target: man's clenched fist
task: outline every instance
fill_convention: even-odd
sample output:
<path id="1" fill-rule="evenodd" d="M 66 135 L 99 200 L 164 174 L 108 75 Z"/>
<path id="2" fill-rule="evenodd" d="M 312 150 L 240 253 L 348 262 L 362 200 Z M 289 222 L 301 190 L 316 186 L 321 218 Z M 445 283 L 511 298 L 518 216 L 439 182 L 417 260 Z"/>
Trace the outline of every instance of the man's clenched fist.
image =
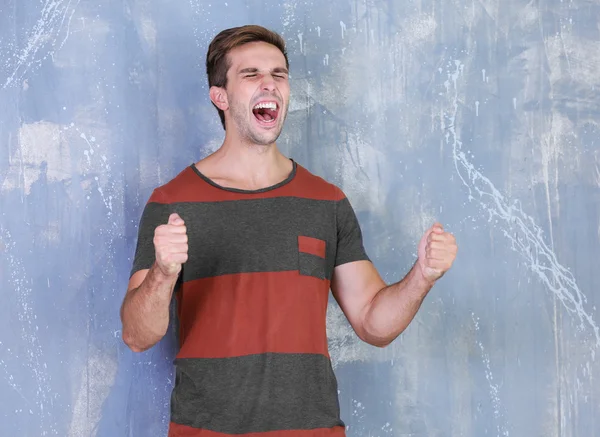
<path id="1" fill-rule="evenodd" d="M 177 276 L 181 270 L 182 264 L 186 262 L 188 258 L 188 238 L 185 223 L 178 214 L 174 213 L 169 216 L 168 224 L 159 225 L 155 230 L 154 239 L 156 262 L 161 272 L 166 276 Z"/>
<path id="2" fill-rule="evenodd" d="M 432 227 L 425 232 L 419 244 L 418 251 L 418 263 L 422 274 L 425 279 L 430 282 L 434 282 L 444 275 L 444 273 L 450 269 L 456 257 L 457 251 L 457 246 L 455 238 L 452 234 L 445 232 L 441 224 L 435 223 Z"/>

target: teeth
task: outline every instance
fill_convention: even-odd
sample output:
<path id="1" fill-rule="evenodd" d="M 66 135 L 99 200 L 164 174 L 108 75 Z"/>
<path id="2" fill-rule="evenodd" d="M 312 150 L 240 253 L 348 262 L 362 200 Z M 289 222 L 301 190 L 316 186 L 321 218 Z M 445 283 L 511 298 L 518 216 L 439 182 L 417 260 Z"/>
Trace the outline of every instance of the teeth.
<path id="1" fill-rule="evenodd" d="M 255 106 L 254 109 L 270 109 L 275 110 L 277 106 L 276 107 L 276 103 L 272 102 L 263 102 L 265 103 L 260 103 Z"/>

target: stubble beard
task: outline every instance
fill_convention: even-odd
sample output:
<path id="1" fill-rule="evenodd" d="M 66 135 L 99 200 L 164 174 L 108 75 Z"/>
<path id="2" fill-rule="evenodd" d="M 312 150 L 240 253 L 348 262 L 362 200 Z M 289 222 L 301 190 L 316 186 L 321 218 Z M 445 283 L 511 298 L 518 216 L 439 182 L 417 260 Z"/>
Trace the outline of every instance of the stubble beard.
<path id="1" fill-rule="evenodd" d="M 253 114 L 248 115 L 243 105 L 235 103 L 230 105 L 232 118 L 237 127 L 241 139 L 249 144 L 261 146 L 271 146 L 280 136 L 287 113 L 287 104 L 285 108 L 280 108 L 280 114 L 279 114 L 276 127 L 270 130 L 263 132 L 259 132 L 253 131 L 252 126 L 253 120 L 247 117 L 254 117 Z"/>

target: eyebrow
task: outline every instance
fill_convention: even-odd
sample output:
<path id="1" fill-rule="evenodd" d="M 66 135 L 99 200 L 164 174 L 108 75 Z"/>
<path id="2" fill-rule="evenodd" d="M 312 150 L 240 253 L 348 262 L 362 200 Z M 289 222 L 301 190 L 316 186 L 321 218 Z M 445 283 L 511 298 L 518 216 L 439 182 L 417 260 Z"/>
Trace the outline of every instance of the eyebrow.
<path id="1" fill-rule="evenodd" d="M 259 71 L 257 68 L 244 68 L 238 72 L 238 74 L 255 73 Z M 271 70 L 271 71 L 275 73 L 282 73 L 289 74 L 288 70 L 282 67 L 278 67 Z"/>

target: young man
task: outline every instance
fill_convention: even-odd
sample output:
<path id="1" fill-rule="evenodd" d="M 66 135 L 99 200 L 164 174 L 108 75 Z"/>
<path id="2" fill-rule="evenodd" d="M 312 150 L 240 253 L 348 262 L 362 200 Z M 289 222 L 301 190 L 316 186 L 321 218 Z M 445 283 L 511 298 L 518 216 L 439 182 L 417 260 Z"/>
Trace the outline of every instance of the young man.
<path id="1" fill-rule="evenodd" d="M 425 233 L 418 246 L 418 259 L 404 280 L 387 287 L 365 253 L 359 224 L 350 203 L 342 191 L 281 154 L 275 143 L 282 129 L 289 105 L 288 59 L 282 37 L 259 26 L 246 26 L 222 31 L 210 44 L 206 61 L 211 100 L 217 109 L 226 133 L 222 146 L 215 153 L 184 170 L 168 183 L 155 189 L 143 212 L 129 286 L 121 310 L 124 342 L 135 352 L 144 351 L 156 344 L 166 333 L 169 322 L 169 305 L 173 295 L 177 298 L 180 327 L 180 350 L 176 358 L 176 380 L 172 395 L 169 436 L 212 437 L 231 435 L 300 437 L 345 436 L 344 424 L 340 418 L 336 379 L 331 366 L 326 335 L 326 310 L 330 289 L 359 338 L 379 348 L 390 344 L 410 323 L 431 287 L 452 266 L 457 250 L 454 238 L 437 223 Z"/>

